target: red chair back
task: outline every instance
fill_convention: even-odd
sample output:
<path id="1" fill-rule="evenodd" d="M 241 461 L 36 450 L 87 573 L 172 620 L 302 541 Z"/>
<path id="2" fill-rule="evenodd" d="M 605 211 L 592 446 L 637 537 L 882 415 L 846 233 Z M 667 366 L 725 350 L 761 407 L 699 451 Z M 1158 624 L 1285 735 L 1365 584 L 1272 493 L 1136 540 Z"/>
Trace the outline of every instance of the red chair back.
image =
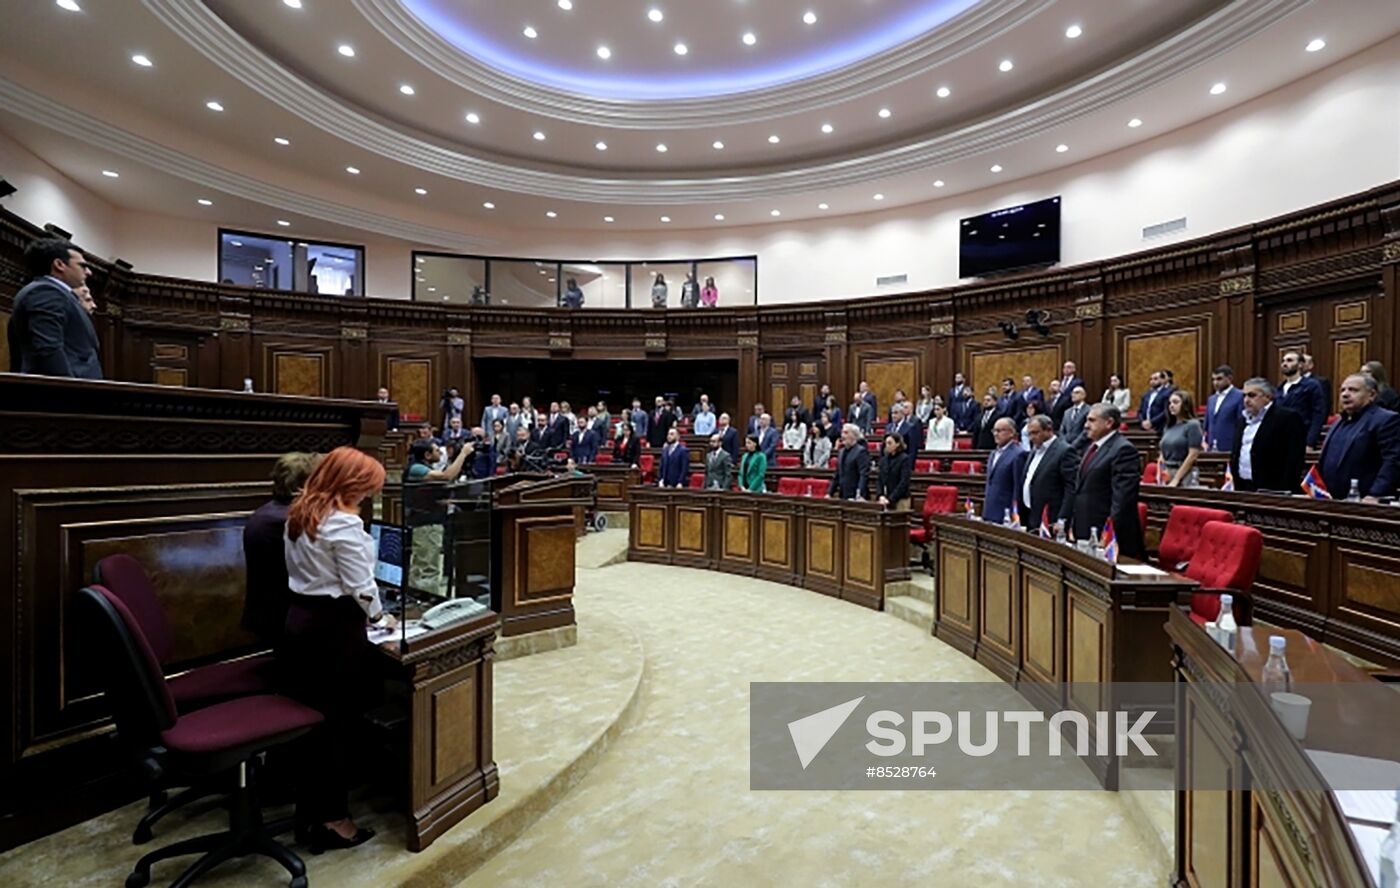
<path id="1" fill-rule="evenodd" d="M 828 468 L 833 470 L 837 468 L 839 458 L 835 456 L 831 456 L 828 461 Z"/>
<path id="2" fill-rule="evenodd" d="M 140 562 L 127 554 L 115 554 L 102 559 L 94 566 L 94 581 L 101 586 L 103 591 L 119 599 L 137 624 L 158 661 L 163 664 L 168 661 L 174 646 L 174 638 L 166 615 L 156 595 L 153 584 Z"/>
<path id="3" fill-rule="evenodd" d="M 790 477 L 779 478 L 777 493 L 781 495 L 787 495 L 792 496 L 801 495 L 803 490 L 803 480 L 798 478 Z"/>
<path id="4" fill-rule="evenodd" d="M 641 471 L 644 482 L 650 478 L 655 464 L 655 456 L 652 454 L 644 453 L 639 455 L 638 465 Z"/>
<path id="5" fill-rule="evenodd" d="M 689 475 L 688 487 L 694 489 L 702 489 L 704 484 L 704 473 L 700 473 L 696 472 Z"/>
<path id="6" fill-rule="evenodd" d="M 1138 504 L 1139 527 L 1142 532 L 1145 533 L 1147 528 L 1148 514 L 1147 504 L 1140 502 Z"/>
<path id="7" fill-rule="evenodd" d="M 1153 462 L 1149 462 L 1144 468 L 1141 479 L 1141 483 L 1150 485 L 1159 483 L 1159 471 L 1157 463 Z"/>
<path id="8" fill-rule="evenodd" d="M 805 495 L 815 497 L 826 498 L 829 487 L 829 483 L 826 479 L 818 478 L 809 478 L 804 480 L 805 484 Z"/>
<path id="9" fill-rule="evenodd" d="M 1177 571 L 1179 565 L 1192 561 L 1205 525 L 1210 522 L 1230 523 L 1233 519 L 1231 513 L 1217 509 L 1180 505 L 1176 505 L 1171 508 L 1159 545 L 1159 567 L 1164 570 Z"/>
<path id="10" fill-rule="evenodd" d="M 955 438 L 954 449 L 959 450 L 972 450 L 972 439 L 967 436 L 962 436 Z"/>
<path id="11" fill-rule="evenodd" d="M 597 464 L 611 464 L 614 460 L 614 454 L 609 451 L 600 451 L 597 455 L 595 460 Z"/>
<path id="12" fill-rule="evenodd" d="M 927 487 L 924 503 L 923 512 L 926 516 L 934 514 L 951 514 L 956 511 L 958 500 L 958 488 L 952 486 L 938 485 L 931 485 Z"/>
<path id="13" fill-rule="evenodd" d="M 795 468 L 800 467 L 800 457 L 794 456 L 778 456 L 776 462 L 777 468 Z"/>
<path id="14" fill-rule="evenodd" d="M 873 453 L 879 453 L 881 446 L 881 442 L 877 441 L 868 441 L 867 446 L 868 450 Z"/>
<path id="15" fill-rule="evenodd" d="M 919 459 L 915 461 L 915 472 L 922 474 L 931 473 L 935 471 L 934 463 L 936 461 L 932 459 Z"/>
<path id="16" fill-rule="evenodd" d="M 953 474 L 962 474 L 973 475 L 981 473 L 980 463 L 973 461 L 963 461 L 959 460 L 952 463 L 951 470 Z"/>
<path id="17" fill-rule="evenodd" d="M 1239 625 L 1249 625 L 1248 599 L 1258 570 L 1262 552 L 1262 534 L 1255 528 L 1245 525 L 1216 521 L 1206 522 L 1200 533 L 1199 540 L 1185 573 L 1204 587 L 1212 589 L 1228 589 L 1234 594 L 1236 602 L 1234 612 Z M 1220 610 L 1218 593 L 1197 592 L 1192 594 L 1191 611 L 1198 622 L 1214 621 Z"/>

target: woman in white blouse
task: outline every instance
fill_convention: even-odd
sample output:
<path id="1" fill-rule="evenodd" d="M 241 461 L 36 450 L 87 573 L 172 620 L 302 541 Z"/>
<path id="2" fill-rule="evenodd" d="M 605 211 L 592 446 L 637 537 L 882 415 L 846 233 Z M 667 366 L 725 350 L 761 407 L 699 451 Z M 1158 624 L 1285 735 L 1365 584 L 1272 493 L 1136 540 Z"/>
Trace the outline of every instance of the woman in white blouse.
<path id="1" fill-rule="evenodd" d="M 1100 402 L 1117 407 L 1121 414 L 1126 414 L 1131 404 L 1131 391 L 1124 386 L 1120 374 L 1114 373 L 1109 376 L 1109 385 Z"/>
<path id="2" fill-rule="evenodd" d="M 800 421 L 794 411 L 785 427 L 782 436 L 782 448 L 788 450 L 802 450 L 807 437 L 807 429 L 806 424 Z"/>
<path id="3" fill-rule="evenodd" d="M 315 852 L 356 846 L 372 838 L 374 831 L 357 827 L 348 812 L 350 768 L 357 767 L 355 728 L 372 678 L 367 669 L 366 623 L 395 628 L 395 618 L 384 612 L 374 576 L 375 549 L 360 516 L 360 503 L 383 487 L 386 472 L 377 460 L 351 447 L 339 447 L 320 461 L 289 510 L 284 540 L 290 600 L 282 645 L 276 651 L 287 694 L 324 714 L 326 720 L 309 740 L 308 753 L 298 772 L 301 780 L 297 795 L 297 837 Z"/>
<path id="4" fill-rule="evenodd" d="M 832 450 L 831 442 L 819 423 L 813 423 L 803 449 L 803 467 L 808 468 L 827 468 Z"/>
<path id="5" fill-rule="evenodd" d="M 924 449 L 934 451 L 950 451 L 954 449 L 955 425 L 952 419 L 946 415 L 946 410 L 943 402 L 939 401 L 934 404 L 932 418 L 927 426 L 927 432 Z"/>

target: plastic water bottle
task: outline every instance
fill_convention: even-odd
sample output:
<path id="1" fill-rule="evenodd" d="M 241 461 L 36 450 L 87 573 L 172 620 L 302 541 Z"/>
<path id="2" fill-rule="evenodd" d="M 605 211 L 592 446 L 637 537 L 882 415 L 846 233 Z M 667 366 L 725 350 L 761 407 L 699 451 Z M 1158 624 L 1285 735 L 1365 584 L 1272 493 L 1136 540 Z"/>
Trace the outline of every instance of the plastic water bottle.
<path id="1" fill-rule="evenodd" d="M 1220 612 L 1217 618 L 1217 631 L 1219 644 L 1228 650 L 1233 650 L 1238 631 L 1238 627 L 1233 614 L 1233 595 L 1223 593 L 1220 597 Z"/>
<path id="2" fill-rule="evenodd" d="M 1214 642 L 1219 643 L 1218 624 L 1212 620 L 1205 623 L 1205 630 L 1209 638 Z"/>
<path id="3" fill-rule="evenodd" d="M 1012 523 L 1011 518 L 1011 510 L 1008 508 L 1004 509 L 1003 520 L 1003 526 L 1010 527 Z"/>
<path id="4" fill-rule="evenodd" d="M 1381 846 L 1380 857 L 1380 888 L 1400 888 L 1400 852 L 1400 790 L 1396 790 L 1397 813 L 1395 819 Z"/>
<path id="5" fill-rule="evenodd" d="M 1346 502 L 1360 502 L 1361 498 L 1358 479 L 1351 479 L 1348 494 L 1346 498 Z"/>
<path id="6" fill-rule="evenodd" d="M 1290 690 L 1291 682 L 1291 674 L 1284 655 L 1286 643 L 1285 637 L 1278 635 L 1271 635 L 1269 639 L 1270 653 L 1262 671 L 1262 678 L 1263 688 L 1266 695 L 1278 692 L 1286 692 Z"/>
<path id="7" fill-rule="evenodd" d="M 1064 544 L 1068 543 L 1064 524 L 1057 523 L 1054 528 L 1055 540 L 1057 543 Z"/>

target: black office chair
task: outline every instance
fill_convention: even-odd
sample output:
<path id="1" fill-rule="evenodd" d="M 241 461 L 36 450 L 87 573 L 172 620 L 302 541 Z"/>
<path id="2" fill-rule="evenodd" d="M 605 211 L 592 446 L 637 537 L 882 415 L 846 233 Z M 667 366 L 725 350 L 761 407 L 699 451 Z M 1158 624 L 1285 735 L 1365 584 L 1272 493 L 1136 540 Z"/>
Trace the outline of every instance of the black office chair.
<path id="1" fill-rule="evenodd" d="M 255 771 L 249 764 L 264 751 L 302 737 L 324 720 L 319 712 L 281 695 L 263 694 L 241 697 L 180 715 L 156 657 L 134 616 L 121 599 L 100 585 L 78 591 L 78 609 L 100 647 L 102 670 L 120 739 L 137 750 L 156 750 L 155 767 L 197 782 L 220 776 L 228 781 L 229 830 L 176 842 L 142 856 L 126 880 L 126 888 L 144 888 L 150 881 L 153 862 L 201 852 L 201 856 L 172 883 L 170 888 L 184 888 L 225 860 L 249 854 L 262 854 L 277 860 L 291 873 L 290 888 L 307 888 L 304 864 L 294 852 L 275 841 L 265 826 L 252 781 Z"/>

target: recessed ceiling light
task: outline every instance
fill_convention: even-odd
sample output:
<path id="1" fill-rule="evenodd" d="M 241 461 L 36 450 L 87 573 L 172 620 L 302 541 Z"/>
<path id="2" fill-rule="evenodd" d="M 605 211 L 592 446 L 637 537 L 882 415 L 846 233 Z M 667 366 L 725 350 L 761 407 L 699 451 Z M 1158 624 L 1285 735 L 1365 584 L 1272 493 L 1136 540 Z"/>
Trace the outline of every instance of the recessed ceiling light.
<path id="1" fill-rule="evenodd" d="M 119 178 L 119 173 L 115 171 L 109 170 L 102 170 L 102 176 L 110 178 Z"/>
<path id="2" fill-rule="evenodd" d="M 1079 24 L 1075 24 L 1068 27 L 1065 32 L 1065 36 L 1069 39 L 1075 39 L 1081 36 L 1083 32 L 1082 28 Z"/>
<path id="3" fill-rule="evenodd" d="M 821 131 L 825 134 L 830 134 L 834 132 L 834 128 L 832 124 L 828 123 L 824 123 L 821 127 Z"/>
<path id="4" fill-rule="evenodd" d="M 885 199 L 885 195 L 882 193 L 877 193 L 873 195 L 873 200 L 878 201 L 882 201 Z"/>
<path id="5" fill-rule="evenodd" d="M 1140 127 L 1143 123 L 1141 119 L 1135 117 L 1129 120 L 1127 124 L 1128 128 L 1136 128 Z"/>
<path id="6" fill-rule="evenodd" d="M 416 263 L 420 264 L 424 262 L 426 260 L 422 257 L 420 256 L 415 258 Z"/>
<path id="7" fill-rule="evenodd" d="M 532 26 L 527 26 L 524 27 L 522 34 L 527 38 L 532 40 L 538 38 L 538 31 Z"/>
<path id="8" fill-rule="evenodd" d="M 656 151 L 659 153 L 666 153 L 668 150 L 667 146 L 663 143 L 661 143 L 656 146 Z"/>
<path id="9" fill-rule="evenodd" d="M 1004 59 L 999 63 L 998 68 L 1002 73 L 1010 72 L 1014 67 L 1013 61 L 1009 59 Z"/>
<path id="10" fill-rule="evenodd" d="M 131 61 L 141 67 L 153 67 L 153 62 L 145 54 L 136 54 L 131 57 Z"/>
<path id="11" fill-rule="evenodd" d="M 342 44 L 338 46 L 337 50 L 339 54 L 345 57 L 350 58 L 354 57 L 356 53 L 352 45 L 346 44 Z"/>
<path id="12" fill-rule="evenodd" d="M 828 210 L 830 205 L 824 202 L 818 204 L 818 210 Z"/>
<path id="13" fill-rule="evenodd" d="M 465 118 L 468 123 L 475 125 L 480 123 L 480 116 L 474 112 L 470 112 L 466 114 Z"/>
<path id="14" fill-rule="evenodd" d="M 752 46 L 756 44 L 757 38 L 753 32 L 747 32 L 743 34 L 741 39 L 744 44 L 748 46 Z"/>
<path id="15" fill-rule="evenodd" d="M 812 25 L 816 23 L 817 19 L 815 12 L 808 10 L 810 11 L 805 12 L 802 19 L 805 24 Z"/>
<path id="16" fill-rule="evenodd" d="M 768 142 L 771 144 L 779 144 L 781 140 L 778 135 L 775 134 L 768 137 Z"/>
<path id="17" fill-rule="evenodd" d="M 716 150 L 723 150 L 725 146 L 723 141 L 716 140 L 716 141 L 712 143 L 712 147 Z"/>
<path id="18" fill-rule="evenodd" d="M 537 141 L 544 141 L 546 138 L 545 134 L 541 131 L 535 131 L 533 134 L 533 139 Z"/>
<path id="19" fill-rule="evenodd" d="M 941 86 L 936 91 L 936 95 L 940 98 L 948 98 L 951 94 L 950 88 L 946 86 Z"/>
<path id="20" fill-rule="evenodd" d="M 604 216 L 604 222 L 610 224 L 615 222 L 615 218 L 612 216 Z"/>
<path id="21" fill-rule="evenodd" d="M 610 48 L 606 46 L 599 46 L 596 51 L 597 56 L 602 60 L 606 60 L 610 59 L 612 54 Z"/>
<path id="22" fill-rule="evenodd" d="M 660 9 L 654 8 L 648 11 L 647 18 L 654 23 L 659 23 L 663 21 L 664 17 L 664 13 Z"/>
<path id="23" fill-rule="evenodd" d="M 81 10 L 76 0 L 57 0 L 57 5 L 62 9 L 73 12 L 80 12 Z"/>
<path id="24" fill-rule="evenodd" d="M 302 0 L 283 0 L 284 5 L 293 9 L 302 9 Z"/>
<path id="25" fill-rule="evenodd" d="M 1306 45 L 1305 50 L 1310 53 L 1319 51 L 1326 47 L 1326 41 L 1320 38 L 1315 38 Z"/>
<path id="26" fill-rule="evenodd" d="M 493 202 L 487 201 L 482 204 L 485 209 L 491 210 L 495 209 L 496 205 Z"/>
<path id="27" fill-rule="evenodd" d="M 688 52 L 687 44 L 678 42 L 674 45 L 673 49 L 676 55 L 685 56 Z"/>
<path id="28" fill-rule="evenodd" d="M 723 213 L 718 213 L 713 216 L 715 221 L 724 221 L 725 217 Z"/>
<path id="29" fill-rule="evenodd" d="M 436 292 L 436 288 L 434 287 L 429 287 L 427 288 L 429 292 Z"/>
<path id="30" fill-rule="evenodd" d="M 281 146 L 290 146 L 290 141 L 283 137 L 275 137 L 274 140 L 275 143 Z"/>
<path id="31" fill-rule="evenodd" d="M 892 113 L 889 108 L 881 108 L 878 112 L 878 116 L 882 119 L 887 119 L 891 117 Z"/>
<path id="32" fill-rule="evenodd" d="M 421 196 L 428 194 L 427 189 L 420 187 L 414 189 L 415 193 Z"/>
<path id="33" fill-rule="evenodd" d="M 546 217 L 552 219 L 557 218 L 557 212 L 551 210 L 546 212 Z"/>
<path id="34" fill-rule="evenodd" d="M 775 217 L 781 217 L 781 211 L 777 209 L 770 210 L 770 216 Z"/>
<path id="35" fill-rule="evenodd" d="M 218 112 L 222 112 L 224 110 L 224 106 L 219 102 L 215 100 L 206 102 L 206 107 L 210 110 Z"/>
<path id="36" fill-rule="evenodd" d="M 557 0 L 557 4 L 560 9 L 567 11 L 572 10 L 573 6 L 572 0 Z"/>
<path id="37" fill-rule="evenodd" d="M 207 207 L 213 205 L 212 200 L 201 198 L 196 201 L 199 205 Z"/>
<path id="38" fill-rule="evenodd" d="M 1003 167 L 999 164 L 995 164 L 990 167 L 990 171 L 994 173 L 998 173 L 1003 171 Z"/>
<path id="39" fill-rule="evenodd" d="M 598 141 L 595 145 L 596 150 L 601 151 L 605 151 L 608 149 L 608 145 L 602 141 Z"/>
<path id="40" fill-rule="evenodd" d="M 1217 82 L 1211 87 L 1209 91 L 1211 95 L 1220 95 L 1227 91 L 1227 85 L 1223 82 Z"/>
<path id="41" fill-rule="evenodd" d="M 940 179 L 933 181 L 934 188 L 941 188 L 945 187 L 945 182 Z"/>
<path id="42" fill-rule="evenodd" d="M 671 217 L 664 215 L 659 218 L 662 223 L 671 223 Z"/>
<path id="43" fill-rule="evenodd" d="M 277 220 L 277 225 L 283 227 L 290 227 L 291 223 L 285 220 Z"/>
<path id="44" fill-rule="evenodd" d="M 1069 146 L 1064 143 L 1057 145 L 1055 149 L 1057 153 L 1064 153 L 1069 150 Z"/>
<path id="45" fill-rule="evenodd" d="M 399 87 L 399 91 L 406 96 L 414 96 L 417 90 L 410 84 L 403 84 Z"/>
<path id="46" fill-rule="evenodd" d="M 346 166 L 346 172 L 352 175 L 359 175 L 361 171 L 357 167 L 351 166 Z"/>

